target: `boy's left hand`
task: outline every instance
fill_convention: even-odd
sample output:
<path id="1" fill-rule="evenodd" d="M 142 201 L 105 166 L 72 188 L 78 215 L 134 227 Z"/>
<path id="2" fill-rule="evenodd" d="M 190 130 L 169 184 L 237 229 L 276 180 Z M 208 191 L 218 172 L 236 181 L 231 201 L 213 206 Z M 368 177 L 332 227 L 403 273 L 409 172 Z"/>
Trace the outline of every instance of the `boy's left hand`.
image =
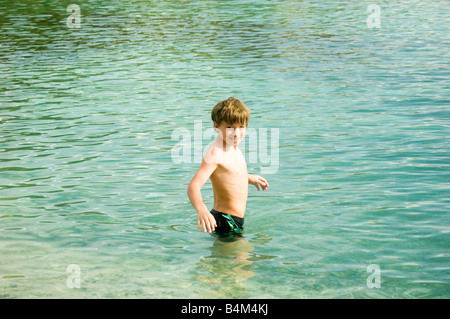
<path id="1" fill-rule="evenodd" d="M 269 186 L 269 185 L 265 178 L 262 177 L 258 175 L 255 175 L 249 174 L 248 181 L 249 179 L 249 184 L 255 185 L 258 191 L 260 191 L 260 185 L 262 189 L 262 190 L 266 190 Z"/>

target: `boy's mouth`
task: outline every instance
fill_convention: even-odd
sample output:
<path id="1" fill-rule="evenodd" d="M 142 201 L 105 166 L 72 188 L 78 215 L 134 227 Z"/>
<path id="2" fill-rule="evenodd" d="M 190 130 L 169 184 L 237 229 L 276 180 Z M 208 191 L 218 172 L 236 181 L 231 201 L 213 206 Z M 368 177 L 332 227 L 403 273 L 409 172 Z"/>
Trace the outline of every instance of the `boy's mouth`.
<path id="1" fill-rule="evenodd" d="M 230 137 L 229 140 L 230 144 L 231 142 L 233 146 L 234 144 L 234 148 L 236 148 L 240 141 L 240 138 L 236 137 Z"/>

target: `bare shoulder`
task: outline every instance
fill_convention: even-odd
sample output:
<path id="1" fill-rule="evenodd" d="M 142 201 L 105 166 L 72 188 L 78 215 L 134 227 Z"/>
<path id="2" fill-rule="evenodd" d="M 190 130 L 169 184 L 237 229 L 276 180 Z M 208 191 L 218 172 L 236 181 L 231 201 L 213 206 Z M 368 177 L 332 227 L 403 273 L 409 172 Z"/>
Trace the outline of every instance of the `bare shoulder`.
<path id="1" fill-rule="evenodd" d="M 206 163 L 211 164 L 219 164 L 222 162 L 223 156 L 223 150 L 214 143 L 211 143 L 208 148 L 203 158 Z"/>

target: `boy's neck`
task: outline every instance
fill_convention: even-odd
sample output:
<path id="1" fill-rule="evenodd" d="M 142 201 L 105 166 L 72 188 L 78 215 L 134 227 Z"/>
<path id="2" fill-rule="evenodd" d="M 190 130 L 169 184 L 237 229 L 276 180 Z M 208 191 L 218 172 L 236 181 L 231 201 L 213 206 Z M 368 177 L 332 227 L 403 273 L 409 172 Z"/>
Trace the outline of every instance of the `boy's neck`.
<path id="1" fill-rule="evenodd" d="M 226 152 L 232 150 L 237 150 L 237 145 L 232 145 L 223 140 L 222 139 L 222 143 L 223 151 Z"/>

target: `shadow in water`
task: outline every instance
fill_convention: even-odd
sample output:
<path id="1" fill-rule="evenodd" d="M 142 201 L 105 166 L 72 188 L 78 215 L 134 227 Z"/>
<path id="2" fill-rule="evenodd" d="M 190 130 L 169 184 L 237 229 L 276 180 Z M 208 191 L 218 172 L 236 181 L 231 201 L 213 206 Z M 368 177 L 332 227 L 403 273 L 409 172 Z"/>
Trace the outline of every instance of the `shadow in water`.
<path id="1" fill-rule="evenodd" d="M 202 257 L 198 264 L 198 270 L 200 274 L 195 277 L 196 280 L 206 286 L 210 290 L 205 297 L 210 298 L 246 298 L 245 293 L 245 288 L 243 282 L 254 275 L 251 257 L 250 253 L 253 251 L 253 246 L 242 236 L 227 236 L 212 234 L 215 239 L 211 249 L 211 255 Z"/>

